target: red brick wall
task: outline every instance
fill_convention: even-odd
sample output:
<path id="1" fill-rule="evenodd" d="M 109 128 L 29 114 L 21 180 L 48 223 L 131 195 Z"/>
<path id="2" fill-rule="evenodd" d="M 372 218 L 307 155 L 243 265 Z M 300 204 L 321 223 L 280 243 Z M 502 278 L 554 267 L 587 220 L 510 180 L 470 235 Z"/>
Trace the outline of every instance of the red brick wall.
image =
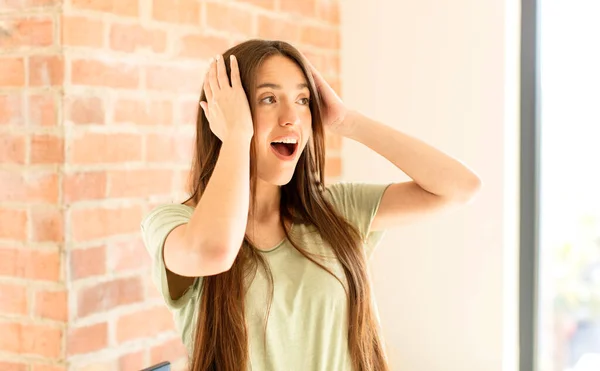
<path id="1" fill-rule="evenodd" d="M 279 38 L 292 42 L 301 49 L 339 91 L 339 20 L 337 0 L 256 0 L 234 1 L 174 0 L 0 0 L 0 371 L 136 370 L 167 359 L 183 370 L 185 363 L 183 348 L 173 328 L 172 320 L 149 279 L 148 257 L 140 241 L 139 224 L 142 215 L 158 203 L 183 201 L 183 189 L 190 161 L 199 90 L 209 57 L 249 37 Z M 340 139 L 331 137 L 329 141 L 328 176 L 335 179 L 340 173 Z"/>

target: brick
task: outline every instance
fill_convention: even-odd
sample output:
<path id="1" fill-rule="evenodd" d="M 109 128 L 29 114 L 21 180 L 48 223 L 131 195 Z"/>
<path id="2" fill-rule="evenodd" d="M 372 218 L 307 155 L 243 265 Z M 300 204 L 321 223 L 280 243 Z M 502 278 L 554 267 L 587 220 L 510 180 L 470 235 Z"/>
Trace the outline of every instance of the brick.
<path id="1" fill-rule="evenodd" d="M 147 300 L 162 299 L 162 295 L 158 290 L 156 286 L 153 281 L 152 281 L 150 272 L 148 272 L 142 276 L 143 283 L 144 283 L 146 301 Z"/>
<path id="2" fill-rule="evenodd" d="M 78 354 L 82 354 L 100 350 L 108 346 L 108 326 L 106 322 L 100 323 L 84 327 L 73 328 L 69 332 L 67 343 L 67 354 L 70 356 Z"/>
<path id="3" fill-rule="evenodd" d="M 171 125 L 173 122 L 173 106 L 171 101 L 153 101 L 146 99 L 127 99 L 123 98 L 115 101 L 113 123 L 132 123 L 142 125 Z"/>
<path id="4" fill-rule="evenodd" d="M 225 4 L 206 2 L 206 20 L 208 27 L 216 30 L 242 34 L 249 35 L 253 33 L 254 13 L 243 9 Z"/>
<path id="5" fill-rule="evenodd" d="M 29 60 L 29 86 L 62 86 L 64 79 L 64 62 L 63 57 L 59 55 L 49 56 L 32 56 Z"/>
<path id="6" fill-rule="evenodd" d="M 136 339 L 148 337 L 154 337 L 159 333 L 167 331 L 172 331 L 174 327 L 172 315 L 165 306 L 160 306 L 139 311 L 134 313 L 121 316 L 117 319 L 116 328 L 116 339 L 119 344 Z"/>
<path id="7" fill-rule="evenodd" d="M 178 55 L 182 57 L 206 59 L 222 53 L 229 47 L 229 40 L 225 38 L 217 36 L 198 34 L 199 35 L 193 34 L 189 35 L 186 35 L 181 38 Z"/>
<path id="8" fill-rule="evenodd" d="M 311 17 L 311 18 L 316 16 L 316 5 L 315 0 L 304 0 L 300 1 L 294 0 L 280 0 L 280 6 L 279 10 L 282 12 L 289 13 L 306 17 Z"/>
<path id="9" fill-rule="evenodd" d="M 13 134 L 7 133 L 0 136 L 0 164 L 24 164 L 26 159 L 26 150 L 27 138 L 25 134 Z"/>
<path id="10" fill-rule="evenodd" d="M 81 318 L 95 313 L 99 313 L 115 309 L 120 306 L 143 301 L 143 287 L 142 283 L 138 277 L 130 278 L 116 279 L 112 281 L 104 282 L 79 290 L 77 294 L 77 317 Z M 151 323 L 156 319 L 150 319 Z"/>
<path id="11" fill-rule="evenodd" d="M 151 260 L 140 238 L 129 241 L 112 243 L 107 246 L 109 259 L 108 266 L 109 271 L 114 272 L 125 272 L 139 269 L 150 266 Z"/>
<path id="12" fill-rule="evenodd" d="M 65 105 L 66 109 L 65 116 L 65 124 L 105 124 L 105 110 L 103 100 L 101 97 L 95 96 L 88 96 L 72 95 L 65 98 Z"/>
<path id="13" fill-rule="evenodd" d="M 70 0 L 73 8 L 92 10 L 110 13 L 114 15 L 136 17 L 139 15 L 139 2 L 136 0 Z"/>
<path id="14" fill-rule="evenodd" d="M 165 360 L 170 360 L 172 363 L 177 360 L 183 358 L 187 357 L 187 352 L 185 347 L 180 339 L 178 338 L 174 339 L 168 340 L 163 343 L 159 345 L 153 346 L 150 350 L 150 363 L 155 364 L 159 363 Z"/>
<path id="15" fill-rule="evenodd" d="M 22 19 L 13 19 L 13 21 L 5 24 L 6 32 L 4 37 L 0 38 L 0 49 L 12 49 L 22 47 L 41 47 L 53 45 L 54 33 L 53 21 L 49 18 L 24 18 Z"/>
<path id="16" fill-rule="evenodd" d="M 59 4 L 62 0 L 4 0 L 2 4 L 3 4 L 3 10 L 28 10 L 32 8 L 44 7 L 48 7 L 53 6 Z M 0 367 L 0 370 L 4 370 L 4 368 Z"/>
<path id="17" fill-rule="evenodd" d="M 328 0 L 326 1 L 317 1 L 317 17 L 320 19 L 333 24 L 340 24 L 340 5 L 338 0 Z"/>
<path id="18" fill-rule="evenodd" d="M 63 178 L 63 193 L 64 201 L 66 204 L 85 200 L 91 200 L 104 198 L 106 194 L 106 173 L 102 171 L 91 171 L 89 172 L 66 173 Z"/>
<path id="19" fill-rule="evenodd" d="M 0 247 L 0 276 L 3 276 L 33 280 L 50 281 L 57 282 L 60 278 L 60 265 L 61 261 L 59 249 L 47 251 L 39 251 L 22 248 L 4 247 Z"/>
<path id="20" fill-rule="evenodd" d="M 4 239 L 25 240 L 27 236 L 27 214 L 26 210 L 7 208 L 0 207 L 0 224 L 3 228 L 0 228 L 0 238 Z"/>
<path id="21" fill-rule="evenodd" d="M 181 93 L 184 92 L 198 93 L 199 94 L 202 88 L 203 76 L 195 68 L 170 66 L 149 66 L 145 69 L 146 77 L 146 84 L 148 89 L 152 90 L 169 91 Z"/>
<path id="22" fill-rule="evenodd" d="M 173 174 L 171 170 L 167 170 L 161 169 L 157 170 L 149 169 L 144 169 L 140 170 L 131 170 L 113 171 L 108 173 L 108 198 L 131 197 L 138 197 L 141 195 L 147 196 L 156 195 L 168 195 L 171 191 L 171 187 Z"/>
<path id="23" fill-rule="evenodd" d="M 130 161 L 140 161 L 142 157 L 142 145 L 141 136 L 127 133 L 111 134 L 93 133 L 87 132 L 81 136 L 73 139 L 70 149 L 70 154 L 69 158 L 71 163 L 78 164 L 119 163 Z"/>
<path id="24" fill-rule="evenodd" d="M 321 48 L 334 49 L 339 49 L 340 45 L 339 34 L 339 30 L 336 28 L 329 28 L 313 26 L 304 26 L 302 29 L 300 42 L 303 44 L 310 45 Z"/>
<path id="25" fill-rule="evenodd" d="M 152 0 L 152 17 L 154 20 L 179 24 L 187 24 L 200 25 L 200 5 L 198 1 L 194 0 Z"/>
<path id="26" fill-rule="evenodd" d="M 33 94 L 28 97 L 29 103 L 29 125 L 34 126 L 40 126 L 45 127 L 57 125 L 58 105 L 58 100 L 56 96 L 56 92 L 49 92 L 38 94 Z"/>
<path id="27" fill-rule="evenodd" d="M 71 46 L 81 46 L 95 48 L 101 48 L 104 43 L 104 32 L 105 27 L 103 21 L 87 17 L 75 16 L 69 16 L 63 15 L 61 20 L 62 32 L 62 45 Z"/>
<path id="28" fill-rule="evenodd" d="M 62 164 L 64 161 L 64 139 L 58 136 L 45 134 L 36 135 L 34 134 L 31 138 L 31 143 L 30 164 Z"/>
<path id="29" fill-rule="evenodd" d="M 298 49 L 311 64 L 318 70 L 322 73 L 323 73 L 324 60 L 325 58 L 322 54 L 313 52 L 312 50 L 307 50 L 303 47 L 299 47 Z"/>
<path id="30" fill-rule="evenodd" d="M 138 51 L 138 49 L 148 49 L 156 53 L 161 53 L 166 50 L 167 40 L 167 34 L 165 31 L 157 29 L 148 29 L 136 24 L 137 25 L 132 25 L 112 24 L 110 31 L 110 47 L 114 50 L 132 53 Z"/>
<path id="31" fill-rule="evenodd" d="M 99 361 L 86 364 L 76 368 L 76 371 L 114 371 L 116 370 L 116 366 L 114 361 L 113 360 L 110 360 L 106 361 Z"/>
<path id="32" fill-rule="evenodd" d="M 25 85 L 25 64 L 23 58 L 0 58 L 0 87 L 21 87 Z"/>
<path id="33" fill-rule="evenodd" d="M 67 371 L 67 366 L 65 365 L 58 365 L 38 364 L 32 364 L 31 367 L 31 371 Z"/>
<path id="34" fill-rule="evenodd" d="M 142 216 L 142 212 L 140 206 L 131 206 L 110 209 L 104 208 L 86 208 L 75 209 L 71 210 L 71 223 L 73 240 L 77 242 L 99 239 L 122 234 L 135 233 L 139 232 L 139 223 Z"/>
<path id="35" fill-rule="evenodd" d="M 0 314 L 21 315 L 27 314 L 28 309 L 27 290 L 27 286 L 3 283 L 0 283 Z"/>
<path id="36" fill-rule="evenodd" d="M 140 80 L 138 68 L 134 63 L 129 64 L 116 62 L 107 63 L 96 60 L 73 60 L 71 66 L 71 82 L 75 85 L 83 85 L 122 88 L 129 88 L 134 89 L 139 87 Z"/>
<path id="37" fill-rule="evenodd" d="M 146 368 L 145 359 L 145 351 L 138 351 L 136 352 L 128 353 L 120 356 L 118 361 L 120 370 L 141 370 Z"/>
<path id="38" fill-rule="evenodd" d="M 78 249 L 70 251 L 71 256 L 70 265 L 71 279 L 74 280 L 96 276 L 103 276 L 106 272 L 106 246 L 97 246 L 84 249 Z"/>
<path id="39" fill-rule="evenodd" d="M 177 192 L 183 191 L 188 192 L 189 183 L 190 179 L 190 171 L 188 170 L 182 170 L 184 171 L 179 171 L 177 175 L 176 174 L 176 179 L 174 187 L 174 191 Z"/>
<path id="40" fill-rule="evenodd" d="M 194 100 L 180 102 L 176 111 L 178 115 L 177 125 L 196 125 L 198 115 L 200 107 L 198 101 L 194 99 Z"/>
<path id="41" fill-rule="evenodd" d="M 268 39 L 285 40 L 291 43 L 296 43 L 300 40 L 301 34 L 301 27 L 296 23 L 291 21 L 285 20 L 270 16 L 258 15 L 258 34 L 263 38 Z"/>
<path id="42" fill-rule="evenodd" d="M 0 370 L 5 371 L 29 371 L 29 365 L 25 363 L 16 363 L 0 361 Z"/>
<path id="43" fill-rule="evenodd" d="M 0 339 L 0 351 L 19 354 L 35 355 L 53 359 L 59 359 L 61 352 L 61 341 L 63 334 L 61 330 L 57 328 L 45 325 L 10 323 L 2 322 L 0 325 L 0 331 L 3 335 Z"/>
<path id="44" fill-rule="evenodd" d="M 275 10 L 276 1 L 274 0 L 236 0 L 237 3 L 243 3 L 262 8 L 269 10 Z"/>
<path id="45" fill-rule="evenodd" d="M 8 125 L 19 126 L 24 125 L 23 108 L 23 94 L 19 92 L 20 93 L 12 93 L 0 94 L 0 125 Z M 2 66 L 0 65 L 0 81 L 2 78 L 1 74 Z M 3 62 L 0 58 L 0 64 Z"/>
<path id="46" fill-rule="evenodd" d="M 64 242 L 64 222 L 63 213 L 61 209 L 57 207 L 39 207 L 33 206 L 31 209 L 31 239 L 36 242 Z"/>
<path id="47" fill-rule="evenodd" d="M 39 291 L 35 293 L 35 300 L 34 315 L 40 318 L 66 322 L 68 318 L 68 305 L 67 290 L 59 290 L 51 291 L 47 291 Z"/>
<path id="48" fill-rule="evenodd" d="M 23 202 L 28 202 L 57 203 L 58 199 L 58 175 L 52 172 L 30 171 L 26 172 L 20 171 L 6 171 L 0 170 L 0 201 Z"/>
<path id="49" fill-rule="evenodd" d="M 194 153 L 195 139 L 193 136 L 175 135 L 170 135 L 148 134 L 146 141 L 146 155 L 145 160 L 151 162 L 159 163 L 170 162 L 190 162 Z"/>

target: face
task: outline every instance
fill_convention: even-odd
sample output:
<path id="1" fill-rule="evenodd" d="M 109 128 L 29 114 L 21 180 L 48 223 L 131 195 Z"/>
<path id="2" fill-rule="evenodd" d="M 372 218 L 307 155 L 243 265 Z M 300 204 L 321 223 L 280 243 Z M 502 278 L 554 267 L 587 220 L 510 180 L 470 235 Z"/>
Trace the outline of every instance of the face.
<path id="1" fill-rule="evenodd" d="M 285 185 L 291 180 L 297 163 L 312 133 L 312 125 L 310 103 L 311 98 L 306 79 L 300 67 L 294 61 L 282 56 L 271 56 L 263 62 L 258 71 L 255 99 L 253 103 L 255 127 L 254 137 L 257 155 L 257 174 L 260 180 L 276 185 Z"/>

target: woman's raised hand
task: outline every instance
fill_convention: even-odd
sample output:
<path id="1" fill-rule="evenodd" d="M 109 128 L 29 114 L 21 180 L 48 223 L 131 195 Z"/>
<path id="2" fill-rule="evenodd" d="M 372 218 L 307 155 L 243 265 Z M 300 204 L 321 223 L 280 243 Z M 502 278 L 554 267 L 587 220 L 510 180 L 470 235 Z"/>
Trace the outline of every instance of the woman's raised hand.
<path id="1" fill-rule="evenodd" d="M 219 54 L 215 59 L 211 59 L 208 71 L 205 78 L 203 88 L 207 101 L 201 101 L 200 105 L 210 125 L 212 132 L 223 142 L 232 137 L 242 138 L 250 140 L 254 133 L 251 113 L 249 105 L 248 99 L 242 86 L 237 59 L 232 54 L 230 58 L 231 78 L 231 85 L 227 73 L 224 58 Z"/>

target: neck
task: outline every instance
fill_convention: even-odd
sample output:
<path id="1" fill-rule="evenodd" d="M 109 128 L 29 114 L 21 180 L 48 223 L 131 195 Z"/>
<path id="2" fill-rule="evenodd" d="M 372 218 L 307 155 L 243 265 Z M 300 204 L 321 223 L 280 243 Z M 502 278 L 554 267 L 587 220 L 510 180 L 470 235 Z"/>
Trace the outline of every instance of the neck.
<path id="1" fill-rule="evenodd" d="M 270 184 L 258 179 L 256 186 L 256 205 L 252 205 L 252 199 L 251 202 L 249 216 L 249 221 L 252 220 L 255 222 L 267 221 L 275 217 L 279 218 L 280 206 L 280 200 L 281 194 L 280 187 L 276 185 Z"/>

